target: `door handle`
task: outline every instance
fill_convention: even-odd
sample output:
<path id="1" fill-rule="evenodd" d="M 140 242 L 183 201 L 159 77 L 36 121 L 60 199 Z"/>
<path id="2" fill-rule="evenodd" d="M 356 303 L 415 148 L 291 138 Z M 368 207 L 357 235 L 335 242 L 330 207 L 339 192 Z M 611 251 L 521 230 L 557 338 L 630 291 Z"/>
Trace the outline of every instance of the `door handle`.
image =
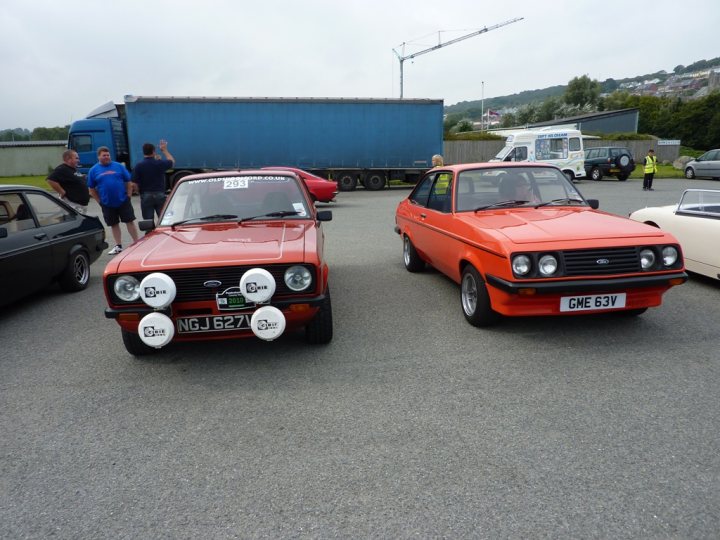
<path id="1" fill-rule="evenodd" d="M 421 213 L 420 216 L 423 220 L 424 219 L 426 218 L 426 214 L 425 213 Z"/>
<path id="2" fill-rule="evenodd" d="M 47 239 L 47 234 L 43 232 L 44 233 L 39 233 L 34 235 L 34 238 L 37 240 Z"/>

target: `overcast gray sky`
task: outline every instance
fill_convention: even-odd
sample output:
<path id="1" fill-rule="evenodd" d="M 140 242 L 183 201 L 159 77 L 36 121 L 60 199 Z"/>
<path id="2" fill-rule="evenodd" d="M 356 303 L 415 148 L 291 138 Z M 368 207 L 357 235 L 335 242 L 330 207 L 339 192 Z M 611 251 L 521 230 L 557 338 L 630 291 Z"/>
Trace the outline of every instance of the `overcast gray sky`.
<path id="1" fill-rule="evenodd" d="M 523 20 L 405 62 L 405 98 L 443 98 L 446 105 L 477 99 L 486 98 L 567 83 L 571 78 L 585 74 L 594 79 L 632 77 L 720 56 L 720 4 L 715 0 L 592 0 L 550 0 L 541 2 L 468 0 L 367 0 L 360 2 L 333 0 L 188 1 L 182 0 L 2 0 L 0 10 L 0 65 L 3 75 L 0 87 L 0 129 L 47 127 L 69 124 L 107 101 L 121 101 L 124 95 L 320 97 L 399 97 L 399 63 L 391 49 L 411 53 L 520 16 Z"/>

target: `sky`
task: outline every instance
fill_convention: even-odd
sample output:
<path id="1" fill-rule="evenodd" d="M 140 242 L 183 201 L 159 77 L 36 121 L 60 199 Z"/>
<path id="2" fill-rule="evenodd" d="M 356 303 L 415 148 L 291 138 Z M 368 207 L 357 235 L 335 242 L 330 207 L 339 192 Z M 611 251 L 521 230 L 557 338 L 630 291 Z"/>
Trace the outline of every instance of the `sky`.
<path id="1" fill-rule="evenodd" d="M 591 0 L 530 2 L 515 0 L 399 0 L 253 0 L 100 0 L 2 0 L 0 10 L 0 129 L 65 126 L 108 101 L 122 102 L 124 95 L 187 96 L 400 98 L 400 63 L 394 51 L 404 57 L 484 28 L 519 18 L 523 19 L 404 61 L 404 97 L 442 99 L 446 105 L 566 84 L 574 77 L 586 75 L 599 81 L 637 76 L 720 56 L 720 4 L 715 0 Z"/>

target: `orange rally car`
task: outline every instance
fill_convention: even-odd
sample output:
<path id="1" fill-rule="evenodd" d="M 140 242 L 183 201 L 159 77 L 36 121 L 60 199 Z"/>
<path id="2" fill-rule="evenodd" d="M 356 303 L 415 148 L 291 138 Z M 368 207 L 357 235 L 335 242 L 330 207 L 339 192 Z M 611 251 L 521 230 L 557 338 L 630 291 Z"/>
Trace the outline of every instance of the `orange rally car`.
<path id="1" fill-rule="evenodd" d="M 332 212 L 316 210 L 306 186 L 296 174 L 289 171 L 257 170 L 213 173 L 188 176 L 179 181 L 170 195 L 156 226 L 152 220 L 140 221 L 140 229 L 149 231 L 146 236 L 114 257 L 106 266 L 103 279 L 108 306 L 105 316 L 118 320 L 125 348 L 133 355 L 148 354 L 175 341 L 208 340 L 256 336 L 264 340 L 274 340 L 286 330 L 304 328 L 307 342 L 326 343 L 332 339 L 333 329 L 327 264 L 324 257 L 324 234 L 320 223 L 332 219 Z"/>

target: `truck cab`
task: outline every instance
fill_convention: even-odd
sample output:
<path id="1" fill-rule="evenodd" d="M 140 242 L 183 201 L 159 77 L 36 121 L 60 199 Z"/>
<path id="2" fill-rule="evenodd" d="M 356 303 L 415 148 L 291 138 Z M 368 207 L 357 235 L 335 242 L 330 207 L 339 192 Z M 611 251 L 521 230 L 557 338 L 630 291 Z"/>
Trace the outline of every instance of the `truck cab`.
<path id="1" fill-rule="evenodd" d="M 129 158 L 127 140 L 120 120 L 113 118 L 92 118 L 75 121 L 71 126 L 68 138 L 68 148 L 76 151 L 80 159 L 79 172 L 86 174 L 92 166 L 97 163 L 97 149 L 102 146 L 109 147 L 112 160 L 123 163 L 129 168 Z"/>

